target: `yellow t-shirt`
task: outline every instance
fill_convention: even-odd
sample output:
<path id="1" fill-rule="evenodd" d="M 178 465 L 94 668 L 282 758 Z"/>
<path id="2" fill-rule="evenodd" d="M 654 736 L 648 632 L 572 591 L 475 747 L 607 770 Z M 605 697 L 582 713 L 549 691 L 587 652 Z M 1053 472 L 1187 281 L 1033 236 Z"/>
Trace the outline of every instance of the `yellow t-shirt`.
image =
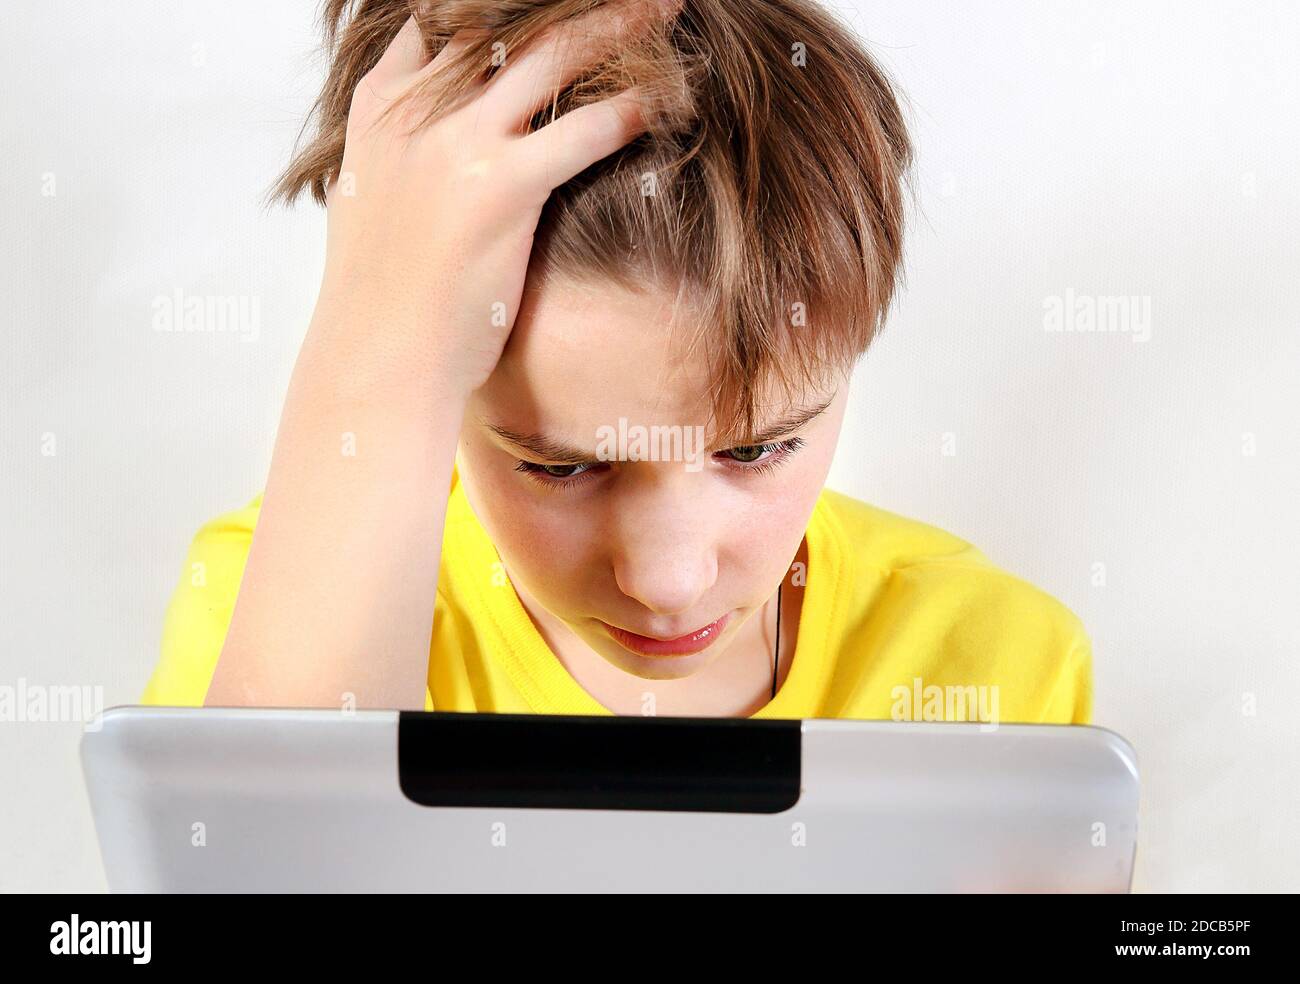
<path id="1" fill-rule="evenodd" d="M 808 557 L 803 605 L 791 667 L 775 698 L 753 715 L 757 718 L 830 718 L 1090 723 L 1092 711 L 1091 647 L 1080 621 L 1068 608 L 1030 584 L 996 568 L 975 547 L 948 533 L 824 488 L 806 530 Z M 459 479 L 453 472 L 433 622 L 425 706 L 430 711 L 611 715 L 568 673 L 540 636 L 503 571 L 497 551 L 471 509 Z M 141 699 L 144 704 L 201 706 L 227 631 L 262 500 L 260 493 L 243 508 L 216 517 L 198 529 L 165 616 L 160 659 Z"/>

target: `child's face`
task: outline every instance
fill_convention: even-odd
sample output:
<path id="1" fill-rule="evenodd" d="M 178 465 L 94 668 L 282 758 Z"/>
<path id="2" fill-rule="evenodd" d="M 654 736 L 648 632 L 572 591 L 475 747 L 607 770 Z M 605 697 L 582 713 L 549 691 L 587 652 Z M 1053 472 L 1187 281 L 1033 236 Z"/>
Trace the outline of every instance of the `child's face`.
<path id="1" fill-rule="evenodd" d="M 829 468 L 841 426 L 848 387 L 842 374 L 792 405 L 764 403 L 758 411 L 760 431 L 800 410 L 826 408 L 802 426 L 761 441 L 770 449 L 726 452 L 701 425 L 708 420 L 710 380 L 703 365 L 685 358 L 684 329 L 670 330 L 671 297 L 628 293 L 619 289 L 551 285 L 526 294 L 506 349 L 491 379 L 469 400 L 457 462 L 470 504 L 495 545 L 514 585 L 620 670 L 651 680 L 689 677 L 724 653 L 745 623 L 773 595 L 794 558 Z M 687 635 L 726 616 L 726 621 L 703 649 L 686 655 L 634 652 L 609 633 L 607 625 L 663 640 Z M 584 464 L 515 444 L 494 426 L 532 444 L 537 436 L 577 449 Z M 637 427 L 680 437 L 680 444 L 650 439 L 635 461 Z M 550 468 L 519 471 L 520 461 Z"/>

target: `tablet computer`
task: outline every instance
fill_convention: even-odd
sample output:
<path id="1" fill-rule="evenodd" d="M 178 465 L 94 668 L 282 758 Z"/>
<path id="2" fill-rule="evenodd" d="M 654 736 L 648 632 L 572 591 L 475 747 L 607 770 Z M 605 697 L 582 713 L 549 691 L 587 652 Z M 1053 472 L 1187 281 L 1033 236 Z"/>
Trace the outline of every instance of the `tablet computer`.
<path id="1" fill-rule="evenodd" d="M 115 707 L 102 713 L 82 737 L 81 758 L 110 891 L 127 892 L 1125 892 L 1131 888 L 1140 786 L 1135 752 L 1124 739 L 1105 729 L 1087 726 L 870 721 L 531 715 L 242 708 Z"/>

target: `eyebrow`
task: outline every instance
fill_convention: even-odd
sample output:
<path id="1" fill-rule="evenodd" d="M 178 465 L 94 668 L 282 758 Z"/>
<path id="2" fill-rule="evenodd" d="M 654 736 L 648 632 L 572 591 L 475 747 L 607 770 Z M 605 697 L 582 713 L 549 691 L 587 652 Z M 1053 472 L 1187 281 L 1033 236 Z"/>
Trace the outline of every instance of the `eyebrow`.
<path id="1" fill-rule="evenodd" d="M 499 424 L 480 418 L 480 423 L 503 440 L 543 461 L 558 464 L 588 464 L 594 460 L 590 451 L 540 433 L 521 433 Z M 742 442 L 708 449 L 714 451 L 769 443 L 799 430 L 825 411 L 835 399 L 833 395 L 820 404 L 791 411 Z"/>

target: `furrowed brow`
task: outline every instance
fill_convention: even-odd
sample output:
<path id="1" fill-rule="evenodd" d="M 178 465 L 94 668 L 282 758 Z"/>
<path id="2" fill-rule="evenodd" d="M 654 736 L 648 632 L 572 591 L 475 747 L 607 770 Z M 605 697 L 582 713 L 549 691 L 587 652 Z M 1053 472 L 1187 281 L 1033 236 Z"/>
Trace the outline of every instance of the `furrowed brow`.
<path id="1" fill-rule="evenodd" d="M 541 434 L 524 434 L 482 419 L 483 425 L 506 442 L 542 461 L 557 464 L 587 464 L 594 460 L 594 453 L 565 443 Z"/>
<path id="2" fill-rule="evenodd" d="M 726 444 L 717 446 L 712 450 L 725 450 L 731 448 L 758 445 L 773 442 L 802 428 L 826 410 L 834 400 L 834 394 L 824 402 L 818 405 L 789 412 L 751 436 L 741 441 L 730 441 Z"/>
<path id="3" fill-rule="evenodd" d="M 484 426 L 502 440 L 541 461 L 556 464 L 588 464 L 595 460 L 595 453 L 540 433 L 525 434 L 480 418 Z M 736 447 L 764 444 L 775 441 L 800 429 L 824 412 L 834 400 L 834 395 L 816 406 L 790 411 L 755 434 L 742 441 L 731 441 L 711 447 L 710 451 L 725 450 Z"/>

